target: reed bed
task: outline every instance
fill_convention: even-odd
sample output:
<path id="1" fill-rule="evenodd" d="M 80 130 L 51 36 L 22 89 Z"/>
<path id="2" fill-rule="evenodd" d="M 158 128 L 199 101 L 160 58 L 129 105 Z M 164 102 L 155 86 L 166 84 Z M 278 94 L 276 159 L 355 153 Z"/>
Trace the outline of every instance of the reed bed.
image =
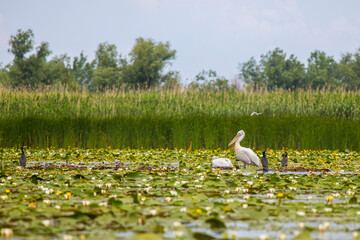
<path id="1" fill-rule="evenodd" d="M 265 91 L 253 92 L 236 91 L 222 92 L 166 91 L 142 91 L 97 93 L 60 91 L 54 92 L 9 91 L 2 89 L 0 93 L 0 147 L 12 147 L 24 144 L 36 147 L 94 147 L 169 148 L 227 148 L 228 143 L 238 130 L 242 129 L 247 133 L 242 145 L 262 149 L 267 148 L 322 149 L 339 149 L 360 150 L 360 92 L 330 91 L 269 92 Z M 262 115 L 250 117 L 252 111 L 262 112 Z"/>

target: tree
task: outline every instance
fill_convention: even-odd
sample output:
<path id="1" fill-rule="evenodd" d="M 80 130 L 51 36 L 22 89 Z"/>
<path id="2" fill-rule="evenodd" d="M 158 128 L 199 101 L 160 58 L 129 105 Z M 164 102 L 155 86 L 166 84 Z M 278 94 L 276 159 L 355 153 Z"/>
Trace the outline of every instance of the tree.
<path id="1" fill-rule="evenodd" d="M 195 81 L 190 84 L 189 88 L 193 89 L 204 90 L 225 91 L 230 89 L 229 82 L 225 77 L 222 77 L 218 76 L 216 71 L 209 69 L 211 70 L 203 70 L 199 73 L 196 76 L 196 77 Z"/>
<path id="2" fill-rule="evenodd" d="M 31 53 L 29 52 L 34 48 L 33 44 L 34 33 L 30 30 L 25 31 L 19 30 L 15 36 L 11 36 L 9 41 L 10 47 L 9 52 L 14 53 L 14 59 L 13 64 L 9 68 L 9 74 L 11 85 L 14 87 L 27 87 L 33 89 L 38 87 L 42 85 L 48 85 L 53 83 L 49 79 L 46 74 L 46 57 L 51 54 L 48 43 L 43 42 L 36 48 L 36 52 L 32 54 L 27 57 L 24 56 Z"/>
<path id="3" fill-rule="evenodd" d="M 356 89 L 360 89 L 360 49 L 358 49 L 358 50 L 355 54 L 347 53 L 343 55 L 338 65 L 339 73 L 339 79 L 342 85 L 343 86 L 348 90 Z"/>
<path id="4" fill-rule="evenodd" d="M 113 44 L 106 43 L 100 43 L 96 51 L 95 55 L 95 59 L 92 64 L 95 68 L 94 71 L 90 71 L 87 73 L 91 72 L 91 79 L 89 82 L 89 89 L 93 91 L 106 91 L 104 90 L 120 87 L 122 83 L 121 72 L 118 61 L 119 63 L 118 57 L 119 57 L 116 46 Z M 90 69 L 92 67 L 86 66 Z"/>
<path id="5" fill-rule="evenodd" d="M 327 53 L 317 50 L 310 54 L 310 57 L 308 58 L 307 79 L 312 89 L 322 88 L 327 87 L 333 88 L 339 85 L 340 82 L 338 76 L 337 78 L 338 72 L 338 67 L 336 62 L 332 57 L 325 55 Z"/>
<path id="6" fill-rule="evenodd" d="M 124 74 L 124 81 L 133 86 L 142 88 L 143 89 L 148 89 L 152 87 L 157 87 L 168 79 L 166 73 L 164 74 L 163 72 L 166 65 L 169 64 L 169 61 L 175 58 L 176 51 L 170 49 L 170 45 L 168 42 L 164 43 L 155 43 L 152 39 L 146 40 L 142 38 L 138 38 L 133 48 L 129 55 L 129 59 L 122 59 L 121 64 Z"/>
<path id="7" fill-rule="evenodd" d="M 261 56 L 261 63 L 264 70 L 264 74 L 267 84 L 269 91 L 276 88 L 291 89 L 295 89 L 304 87 L 305 75 L 305 68 L 303 64 L 298 61 L 294 55 L 290 55 L 290 58 L 286 59 L 286 54 L 281 49 L 277 48 L 271 52 Z"/>
<path id="8" fill-rule="evenodd" d="M 94 70 L 94 63 L 91 63 L 87 62 L 87 57 L 81 52 L 79 57 L 75 57 L 73 60 L 72 67 L 72 75 L 80 86 L 82 89 L 85 85 L 89 86 L 92 80 L 92 78 Z"/>
<path id="9" fill-rule="evenodd" d="M 266 86 L 266 80 L 264 76 L 264 73 L 263 66 L 258 64 L 257 63 L 254 57 L 251 57 L 249 61 L 239 64 L 239 71 L 240 69 L 239 78 L 242 80 L 248 85 L 252 87 L 255 90 Z"/>

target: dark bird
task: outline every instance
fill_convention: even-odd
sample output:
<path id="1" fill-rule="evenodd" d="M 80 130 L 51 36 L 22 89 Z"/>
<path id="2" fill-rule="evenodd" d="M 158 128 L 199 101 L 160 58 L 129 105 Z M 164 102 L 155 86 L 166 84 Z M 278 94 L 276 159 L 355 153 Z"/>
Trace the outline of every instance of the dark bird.
<path id="1" fill-rule="evenodd" d="M 27 146 L 22 146 L 21 149 L 22 153 L 20 159 L 19 160 L 21 168 L 22 167 L 26 167 L 26 160 L 27 162 L 26 158 L 23 148 Z"/>
<path id="2" fill-rule="evenodd" d="M 261 159 L 261 162 L 263 167 L 263 171 L 266 172 L 268 172 L 268 160 L 265 155 L 266 154 L 266 150 L 265 152 L 264 150 L 263 155 Z"/>
<path id="3" fill-rule="evenodd" d="M 286 166 L 287 167 L 288 160 L 288 156 L 286 151 L 281 161 L 281 168 Z"/>

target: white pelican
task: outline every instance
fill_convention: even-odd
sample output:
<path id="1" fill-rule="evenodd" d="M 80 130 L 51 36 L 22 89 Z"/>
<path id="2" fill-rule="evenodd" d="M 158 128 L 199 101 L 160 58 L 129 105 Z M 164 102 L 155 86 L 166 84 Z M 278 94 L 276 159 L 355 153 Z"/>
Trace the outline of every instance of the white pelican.
<path id="1" fill-rule="evenodd" d="M 229 146 L 232 145 L 235 141 L 234 149 L 238 160 L 243 162 L 244 164 L 244 168 L 246 168 L 246 164 L 255 166 L 260 167 L 260 160 L 258 156 L 249 148 L 242 147 L 240 146 L 240 142 L 245 136 L 245 132 L 242 130 L 240 130 L 234 138 L 229 144 Z"/>
<path id="2" fill-rule="evenodd" d="M 232 168 L 230 169 L 234 168 L 234 167 L 230 160 L 226 158 L 219 158 L 216 156 L 215 155 L 212 159 L 212 167 L 215 168 Z"/>

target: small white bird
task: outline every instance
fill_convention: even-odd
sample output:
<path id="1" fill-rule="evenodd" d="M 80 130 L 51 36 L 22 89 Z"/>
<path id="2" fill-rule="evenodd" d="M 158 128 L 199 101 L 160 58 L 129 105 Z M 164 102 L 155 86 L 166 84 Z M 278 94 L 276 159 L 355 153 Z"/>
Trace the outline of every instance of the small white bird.
<path id="1" fill-rule="evenodd" d="M 215 168 L 225 168 L 230 169 L 234 168 L 234 167 L 230 160 L 226 158 L 219 158 L 216 156 L 215 155 L 212 159 L 212 167 Z"/>
<path id="2" fill-rule="evenodd" d="M 252 112 L 250 116 L 257 115 L 261 115 L 263 113 Z"/>

